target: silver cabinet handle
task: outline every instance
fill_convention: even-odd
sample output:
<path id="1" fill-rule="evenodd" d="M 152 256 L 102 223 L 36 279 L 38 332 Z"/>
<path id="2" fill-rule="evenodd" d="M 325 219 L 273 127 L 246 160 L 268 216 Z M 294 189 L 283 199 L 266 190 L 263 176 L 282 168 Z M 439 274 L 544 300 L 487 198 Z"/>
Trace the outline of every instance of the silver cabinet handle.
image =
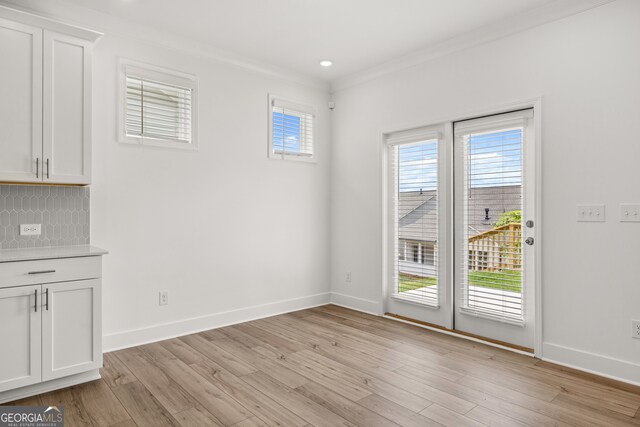
<path id="1" fill-rule="evenodd" d="M 57 271 L 55 270 L 42 270 L 40 271 L 32 271 L 27 273 L 30 275 L 45 274 L 50 273 L 54 273 Z"/>
<path id="2" fill-rule="evenodd" d="M 47 288 L 45 293 L 46 295 L 46 300 L 45 304 L 47 312 L 49 309 L 49 289 Z"/>
<path id="3" fill-rule="evenodd" d="M 38 300 L 38 291 L 36 288 L 35 293 L 35 298 L 34 311 L 37 312 Z"/>
<path id="4" fill-rule="evenodd" d="M 51 178 L 50 177 L 50 162 L 48 157 L 46 161 L 47 167 L 47 179 Z"/>
<path id="5" fill-rule="evenodd" d="M 37 157 L 36 160 L 36 177 L 39 178 L 39 157 Z"/>

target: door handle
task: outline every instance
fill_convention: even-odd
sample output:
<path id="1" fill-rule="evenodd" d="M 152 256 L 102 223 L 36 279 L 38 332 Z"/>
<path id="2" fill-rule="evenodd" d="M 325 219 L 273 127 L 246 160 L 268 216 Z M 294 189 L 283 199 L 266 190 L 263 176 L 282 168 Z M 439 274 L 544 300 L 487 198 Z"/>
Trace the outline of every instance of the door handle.
<path id="1" fill-rule="evenodd" d="M 39 157 L 37 157 L 36 160 L 36 178 L 39 178 Z"/>
<path id="2" fill-rule="evenodd" d="M 49 309 L 49 289 L 47 288 L 45 293 L 46 295 L 46 302 L 45 304 L 47 312 Z"/>
<path id="3" fill-rule="evenodd" d="M 51 178 L 50 177 L 50 162 L 48 157 L 46 161 L 47 169 L 47 179 Z"/>
<path id="4" fill-rule="evenodd" d="M 534 221 L 532 220 L 527 220 L 525 224 L 527 228 L 533 228 L 534 226 Z"/>
<path id="5" fill-rule="evenodd" d="M 534 244 L 534 238 L 532 237 L 528 237 L 525 241 L 526 244 L 531 246 L 532 245 Z"/>
<path id="6" fill-rule="evenodd" d="M 34 311 L 37 312 L 38 300 L 38 291 L 36 288 L 35 293 L 35 298 Z"/>

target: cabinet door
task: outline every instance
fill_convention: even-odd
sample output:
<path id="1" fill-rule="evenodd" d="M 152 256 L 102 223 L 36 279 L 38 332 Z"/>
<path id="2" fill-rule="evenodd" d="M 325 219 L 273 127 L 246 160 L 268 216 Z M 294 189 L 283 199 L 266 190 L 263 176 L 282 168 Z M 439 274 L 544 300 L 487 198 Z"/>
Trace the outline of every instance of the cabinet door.
<path id="1" fill-rule="evenodd" d="M 41 382 L 41 306 L 41 288 L 39 285 L 0 289 L 0 392 Z"/>
<path id="2" fill-rule="evenodd" d="M 42 181 L 42 29 L 0 19 L 0 68 L 1 72 L 0 85 L 0 115 L 2 122 L 0 129 L 0 181 L 27 182 Z"/>
<path id="3" fill-rule="evenodd" d="M 70 375 L 101 367 L 102 363 L 101 306 L 101 287 L 99 279 L 94 279 L 43 285 L 42 336 L 42 377 L 45 381 Z"/>
<path id="4" fill-rule="evenodd" d="M 43 127 L 44 181 L 52 183 L 83 184 L 90 184 L 91 154 L 91 66 L 90 51 L 88 42 L 69 36 L 44 30 L 44 64 Z"/>

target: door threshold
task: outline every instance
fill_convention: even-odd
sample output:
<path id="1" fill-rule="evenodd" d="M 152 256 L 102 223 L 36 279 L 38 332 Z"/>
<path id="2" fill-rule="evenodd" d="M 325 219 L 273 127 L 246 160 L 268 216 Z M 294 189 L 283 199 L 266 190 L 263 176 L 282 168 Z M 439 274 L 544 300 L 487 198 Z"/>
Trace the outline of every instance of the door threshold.
<path id="1" fill-rule="evenodd" d="M 509 343 L 502 341 L 484 337 L 477 335 L 453 329 L 449 329 L 441 326 L 399 315 L 391 313 L 384 313 L 383 317 L 402 322 L 412 324 L 431 330 L 449 335 L 458 337 L 496 347 L 534 357 L 535 353 L 533 349 Z"/>

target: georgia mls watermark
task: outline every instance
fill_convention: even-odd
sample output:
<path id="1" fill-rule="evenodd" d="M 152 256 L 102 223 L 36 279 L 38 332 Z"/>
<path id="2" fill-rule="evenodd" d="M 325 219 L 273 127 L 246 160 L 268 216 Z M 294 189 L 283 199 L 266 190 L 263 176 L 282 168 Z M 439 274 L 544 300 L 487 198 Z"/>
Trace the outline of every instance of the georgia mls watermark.
<path id="1" fill-rule="evenodd" d="M 64 427 L 64 406 L 0 406 L 0 427 Z"/>

